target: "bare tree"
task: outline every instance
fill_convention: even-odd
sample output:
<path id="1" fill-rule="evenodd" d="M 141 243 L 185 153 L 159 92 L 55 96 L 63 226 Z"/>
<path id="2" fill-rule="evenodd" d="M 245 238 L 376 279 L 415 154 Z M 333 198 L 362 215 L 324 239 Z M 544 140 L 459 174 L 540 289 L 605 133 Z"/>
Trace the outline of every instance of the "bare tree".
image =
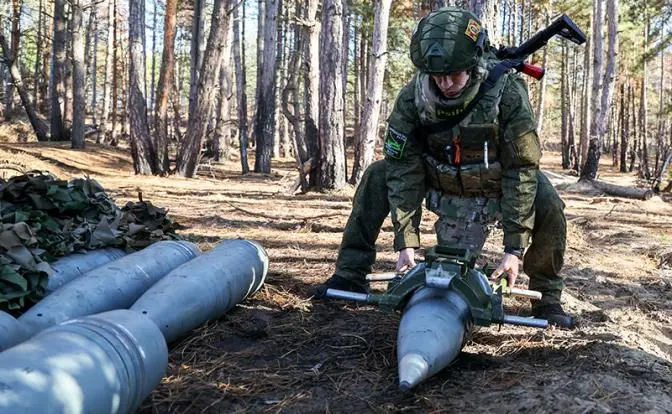
<path id="1" fill-rule="evenodd" d="M 16 62 L 13 58 L 2 29 L 2 24 L 0 20 L 0 49 L 1 47 L 4 63 L 9 67 L 10 78 L 14 86 L 17 90 L 32 127 L 37 137 L 38 141 L 47 141 L 48 138 L 45 126 L 37 117 L 29 95 L 25 88 L 18 68 Z"/>
<path id="2" fill-rule="evenodd" d="M 648 64 L 647 59 L 643 59 L 642 66 L 642 77 L 640 95 L 639 120 L 639 136 L 641 141 L 639 157 L 640 155 L 639 173 L 640 177 L 648 179 L 651 178 L 651 174 L 649 165 L 648 142 L 648 100 L 647 96 L 648 84 Z M 650 15 L 645 3 L 644 14 L 645 12 L 645 21 L 644 34 L 642 41 L 644 56 L 648 55 L 650 20 Z"/>
<path id="3" fill-rule="evenodd" d="M 52 50 L 52 57 L 50 81 L 51 121 L 51 140 L 60 141 L 67 140 L 67 134 L 63 122 L 63 105 L 65 90 L 65 71 L 66 49 L 65 4 L 67 0 L 54 0 L 53 25 Z"/>
<path id="4" fill-rule="evenodd" d="M 587 36 L 587 40 L 584 49 L 584 63 L 583 80 L 581 102 L 580 139 L 576 162 L 578 168 L 582 168 L 587 154 L 591 120 L 591 115 L 590 104 L 592 101 L 592 88 L 589 86 L 594 72 L 590 63 L 591 59 L 591 52 L 593 40 L 592 36 Z M 594 25 L 592 13 L 591 15 L 591 27 Z"/>
<path id="5" fill-rule="evenodd" d="M 128 96 L 129 100 L 128 109 L 130 120 L 130 140 L 134 169 L 136 174 L 150 175 L 156 173 L 156 150 L 150 137 L 147 116 L 147 105 L 144 93 L 145 89 L 145 78 L 144 74 L 145 58 L 143 35 L 145 27 L 145 12 L 144 1 L 129 0 L 129 56 L 128 75 L 129 87 Z"/>
<path id="6" fill-rule="evenodd" d="M 115 28 L 114 23 L 115 0 L 107 0 L 107 13 L 108 17 L 107 26 L 106 51 L 105 68 L 105 73 L 103 85 L 103 95 L 101 123 L 101 132 L 100 136 L 106 138 L 110 130 L 110 108 L 113 108 L 111 94 L 112 88 L 114 67 L 113 66 L 115 32 L 114 31 Z"/>
<path id="7" fill-rule="evenodd" d="M 90 18 L 89 27 L 87 31 L 87 48 L 91 42 L 88 38 L 93 37 L 92 44 L 93 42 L 91 53 L 91 65 L 87 64 L 87 68 L 91 67 L 91 85 L 92 89 L 91 98 L 91 105 L 92 123 L 97 126 L 97 73 L 98 37 L 98 16 L 97 12 L 98 4 L 93 2 Z M 86 53 L 87 59 L 89 59 L 89 53 Z"/>
<path id="8" fill-rule="evenodd" d="M 18 58 L 21 32 L 20 24 L 22 1 L 20 0 L 12 0 L 11 38 L 11 48 L 10 53 L 13 61 L 16 62 Z M 14 87 L 11 81 L 6 84 L 5 95 L 5 111 L 4 115 L 6 121 L 10 120 L 13 108 L 14 94 L 13 96 Z"/>
<path id="9" fill-rule="evenodd" d="M 193 0 L 194 14 L 193 12 L 192 27 L 191 54 L 191 68 L 189 100 L 189 119 L 193 116 L 197 87 L 203 60 L 203 55 L 205 48 L 205 0 Z"/>
<path id="10" fill-rule="evenodd" d="M 150 95 L 149 105 L 150 111 L 154 108 L 155 102 L 155 91 L 156 57 L 155 59 L 156 51 L 157 26 L 158 12 L 158 2 L 159 1 L 155 0 L 152 2 L 153 6 L 153 21 L 151 58 Z"/>
<path id="11" fill-rule="evenodd" d="M 303 164 L 308 159 L 304 133 L 300 118 L 301 114 L 299 99 L 299 88 L 300 68 L 302 60 L 302 55 L 304 47 L 304 38 L 302 34 L 300 25 L 296 24 L 294 28 L 293 39 L 294 39 L 290 61 L 288 65 L 288 77 L 287 82 L 282 92 L 282 107 L 283 113 L 292 127 L 293 133 L 292 137 L 293 141 L 294 153 L 299 171 L 299 178 L 295 188 L 292 188 L 292 193 L 300 185 L 303 191 L 307 191 L 308 187 L 308 183 L 306 176 L 303 172 Z M 303 8 L 301 2 L 295 2 L 295 15 L 298 23 L 299 16 L 303 16 Z"/>
<path id="12" fill-rule="evenodd" d="M 44 7 L 43 0 L 39 0 L 38 7 L 38 24 L 36 36 L 36 49 L 35 56 L 36 56 L 33 74 L 33 102 L 36 108 L 40 106 L 39 102 L 41 99 L 40 95 L 41 89 L 41 85 L 44 80 L 40 76 L 43 52 L 42 45 L 44 34 L 43 35 L 44 23 L 44 13 L 43 9 Z"/>
<path id="13" fill-rule="evenodd" d="M 238 132 L 240 149 L 241 169 L 243 174 L 247 174 L 249 170 L 247 155 L 248 135 L 247 103 L 245 61 L 245 56 L 244 49 L 241 53 L 241 48 L 245 48 L 241 40 L 241 30 L 244 39 L 244 30 L 245 6 L 243 2 L 242 7 L 242 20 L 238 19 L 239 14 L 238 7 L 234 10 L 234 19 L 233 30 L 234 34 L 233 45 L 233 53 L 234 57 L 237 95 Z"/>
<path id="14" fill-rule="evenodd" d="M 203 64 L 199 78 L 193 117 L 190 117 L 186 136 L 178 154 L 177 163 L 177 170 L 181 176 L 192 177 L 195 173 L 199 159 L 201 146 L 210 117 L 213 111 L 215 87 L 217 77 L 221 68 L 221 55 L 223 51 L 223 46 L 230 21 L 228 11 L 231 0 L 215 0 L 210 32 L 203 60 Z"/>
<path id="15" fill-rule="evenodd" d="M 177 0 L 167 0 L 165 9 L 164 34 L 162 58 L 157 89 L 155 124 L 154 130 L 157 156 L 157 162 L 156 169 L 157 173 L 167 173 L 169 169 L 168 144 L 168 101 L 173 83 L 175 67 L 175 52 L 174 54 L 176 31 Z"/>
<path id="16" fill-rule="evenodd" d="M 322 14 L 322 25 L 320 35 L 320 48 L 323 52 L 320 58 L 320 97 L 319 134 L 320 156 L 318 166 L 318 188 L 323 189 L 335 189 L 343 187 L 346 183 L 343 128 L 344 120 L 342 86 L 342 73 L 344 54 L 342 32 L 343 0 L 324 0 Z"/>
<path id="17" fill-rule="evenodd" d="M 320 86 L 319 69 L 320 31 L 320 22 L 317 17 L 319 2 L 318 0 L 308 0 L 305 11 L 306 11 L 305 21 L 303 27 L 305 31 L 305 72 L 304 83 L 305 105 L 305 139 L 308 150 L 308 158 L 302 167 L 300 173 L 311 174 L 308 180 L 309 186 L 316 186 L 318 181 L 317 176 L 318 169 L 317 168 L 319 153 L 319 135 L 318 131 L 319 117 L 319 90 Z"/>
<path id="18" fill-rule="evenodd" d="M 229 114 L 230 110 L 230 99 L 232 95 L 232 77 L 230 65 L 231 61 L 232 31 L 232 25 L 229 25 L 229 29 L 226 34 L 226 38 L 224 42 L 223 51 L 221 57 L 219 82 L 219 90 L 216 111 L 215 109 L 216 119 L 216 124 L 214 133 L 212 137 L 214 154 L 213 154 L 215 161 L 219 161 L 223 158 L 227 158 L 229 155 L 230 128 L 229 124 L 230 118 Z"/>
<path id="19" fill-rule="evenodd" d="M 614 91 L 614 79 L 616 71 L 618 48 L 618 0 L 607 0 L 607 15 L 609 34 L 608 40 L 609 50 L 607 57 L 607 66 L 603 79 L 602 74 L 602 23 L 601 1 L 595 1 L 595 15 L 600 18 L 595 20 L 595 27 L 593 31 L 593 41 L 594 45 L 601 44 L 593 49 L 595 55 L 593 59 L 595 74 L 593 78 L 593 110 L 593 121 L 590 128 L 591 134 L 586 162 L 581 172 L 581 179 L 595 180 L 600 161 L 600 153 L 604 135 L 607 129 L 607 113 Z"/>
<path id="20" fill-rule="evenodd" d="M 367 99 L 365 104 L 360 128 L 358 132 L 359 137 L 357 141 L 360 147 L 358 153 L 359 157 L 355 159 L 355 162 L 350 180 L 352 184 L 358 183 L 367 167 L 373 162 L 375 145 L 379 129 L 379 117 L 382 94 L 384 73 L 387 61 L 387 33 L 391 3 L 391 0 L 375 0 L 374 24 L 371 61 L 368 82 Z"/>
<path id="21" fill-rule="evenodd" d="M 84 132 L 86 115 L 85 110 L 86 106 L 85 101 L 85 77 L 86 73 L 85 54 L 85 27 L 83 21 L 83 9 L 82 0 L 75 0 L 72 4 L 72 32 L 73 98 L 73 111 L 71 141 L 71 147 L 81 149 L 85 147 L 85 137 Z"/>
<path id="22" fill-rule="evenodd" d="M 277 69 L 276 53 L 277 31 L 276 22 L 278 10 L 278 0 L 266 0 L 265 7 L 263 50 L 263 56 L 262 60 L 264 68 L 261 74 L 261 78 L 257 79 L 257 105 L 254 127 L 254 134 L 256 142 L 255 172 L 270 173 L 273 148 L 273 141 L 276 122 L 275 117 L 275 97 Z"/>

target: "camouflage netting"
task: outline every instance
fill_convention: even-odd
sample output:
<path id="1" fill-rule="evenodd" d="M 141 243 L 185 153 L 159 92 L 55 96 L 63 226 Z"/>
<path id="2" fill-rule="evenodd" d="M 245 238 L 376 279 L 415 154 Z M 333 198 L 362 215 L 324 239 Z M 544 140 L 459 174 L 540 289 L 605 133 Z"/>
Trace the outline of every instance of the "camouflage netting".
<path id="1" fill-rule="evenodd" d="M 166 211 L 147 202 L 130 202 L 120 209 L 105 192 L 101 185 L 92 179 L 74 179 L 69 182 L 58 179 L 51 175 L 38 172 L 33 172 L 13 177 L 7 181 L 0 179 L 0 272 L 0 309 L 18 312 L 43 298 L 50 267 L 48 263 L 60 257 L 85 249 L 96 249 L 104 247 L 116 247 L 131 251 L 139 250 L 157 241 L 178 239 L 172 219 L 166 215 Z"/>

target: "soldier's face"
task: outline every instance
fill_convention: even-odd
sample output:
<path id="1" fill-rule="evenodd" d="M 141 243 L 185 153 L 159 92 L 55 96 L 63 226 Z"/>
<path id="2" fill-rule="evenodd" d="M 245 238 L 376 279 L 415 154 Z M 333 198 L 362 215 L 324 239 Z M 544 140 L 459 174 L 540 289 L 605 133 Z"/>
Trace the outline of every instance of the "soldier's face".
<path id="1" fill-rule="evenodd" d="M 431 75 L 437 86 L 445 97 L 450 99 L 458 97 L 462 92 L 466 85 L 470 77 L 469 72 L 465 70 L 466 71 L 453 72 L 449 74 L 433 74 Z"/>

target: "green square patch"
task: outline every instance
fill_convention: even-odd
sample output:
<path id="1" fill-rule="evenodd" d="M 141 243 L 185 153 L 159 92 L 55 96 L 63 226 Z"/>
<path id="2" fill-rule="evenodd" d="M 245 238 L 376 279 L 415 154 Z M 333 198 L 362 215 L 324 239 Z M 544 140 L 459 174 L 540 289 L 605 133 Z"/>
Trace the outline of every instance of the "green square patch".
<path id="1" fill-rule="evenodd" d="M 384 144 L 384 150 L 385 154 L 391 158 L 396 159 L 401 159 L 408 137 L 405 135 L 388 126 L 386 137 Z"/>

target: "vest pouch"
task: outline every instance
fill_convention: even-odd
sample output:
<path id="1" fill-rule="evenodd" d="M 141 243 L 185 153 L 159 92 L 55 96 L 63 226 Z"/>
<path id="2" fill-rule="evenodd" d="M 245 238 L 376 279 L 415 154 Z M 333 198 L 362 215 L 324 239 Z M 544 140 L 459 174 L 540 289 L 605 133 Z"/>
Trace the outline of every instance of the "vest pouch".
<path id="1" fill-rule="evenodd" d="M 432 156 L 426 155 L 425 157 L 425 161 L 427 168 L 427 174 L 428 184 L 432 187 L 440 190 L 443 192 L 456 195 L 462 194 L 462 187 L 460 183 L 459 171 L 459 167 L 441 163 Z"/>
<path id="2" fill-rule="evenodd" d="M 460 168 L 460 173 L 464 190 L 464 195 L 469 196 L 482 195 L 481 172 L 481 168 L 480 164 L 473 164 L 471 165 L 462 165 Z"/>
<path id="3" fill-rule="evenodd" d="M 484 164 L 463 165 L 460 169 L 460 174 L 465 196 L 475 196 L 498 197 L 501 195 L 501 179 L 502 171 L 500 162 L 490 163 L 487 169 Z"/>
<path id="4" fill-rule="evenodd" d="M 497 161 L 499 156 L 497 142 L 498 132 L 498 128 L 497 124 L 491 123 L 485 124 L 473 124 L 465 126 L 460 126 L 461 162 L 463 165 L 484 163 L 486 150 L 489 163 Z M 485 144 L 487 141 L 487 150 Z"/>
<path id="5" fill-rule="evenodd" d="M 502 168 L 500 162 L 494 162 L 489 164 L 487 170 L 483 164 L 480 165 L 481 187 L 484 195 L 488 197 L 500 197 L 502 193 L 501 185 L 502 177 Z"/>

